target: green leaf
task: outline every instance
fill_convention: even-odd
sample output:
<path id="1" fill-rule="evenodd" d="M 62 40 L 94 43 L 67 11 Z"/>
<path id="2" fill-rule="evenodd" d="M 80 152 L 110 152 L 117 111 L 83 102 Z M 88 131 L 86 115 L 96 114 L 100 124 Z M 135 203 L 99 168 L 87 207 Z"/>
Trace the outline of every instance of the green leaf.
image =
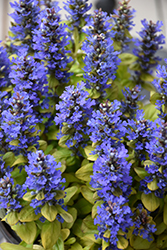
<path id="1" fill-rule="evenodd" d="M 117 247 L 120 249 L 126 249 L 128 246 L 128 240 L 126 239 L 122 236 L 120 236 L 118 235 Z"/>
<path id="2" fill-rule="evenodd" d="M 68 148 L 66 144 L 67 140 L 69 140 L 71 137 L 71 135 L 65 135 L 61 137 L 58 143 L 59 146 L 63 148 Z"/>
<path id="3" fill-rule="evenodd" d="M 36 245 L 33 245 L 33 249 L 36 250 L 45 250 L 42 246 L 38 245 L 34 244 Z"/>
<path id="4" fill-rule="evenodd" d="M 52 250 L 64 250 L 64 241 L 60 238 L 59 238 L 56 243 L 52 248 Z"/>
<path id="5" fill-rule="evenodd" d="M 91 178 L 90 176 L 93 174 L 93 163 L 89 163 L 85 165 L 78 169 L 76 173 L 75 174 L 77 178 L 82 180 L 90 182 Z"/>
<path id="6" fill-rule="evenodd" d="M 165 203 L 163 213 L 163 221 L 165 224 L 166 226 L 167 224 L 167 203 Z"/>
<path id="7" fill-rule="evenodd" d="M 82 226 L 83 224 L 88 228 L 85 230 L 89 229 L 93 230 L 97 230 L 97 225 L 94 225 L 94 221 L 91 215 L 89 215 L 85 217 L 83 221 Z M 106 235 L 106 233 L 104 237 L 108 237 Z M 84 228 L 83 231 L 84 233 Z"/>
<path id="8" fill-rule="evenodd" d="M 7 86 L 9 87 L 2 87 L 4 88 L 1 87 L 0 89 L 3 93 L 3 91 L 10 92 L 13 90 L 12 86 Z"/>
<path id="9" fill-rule="evenodd" d="M 41 123 L 39 123 L 35 126 L 39 126 L 37 127 L 38 135 L 41 136 L 42 135 L 45 129 L 45 125 Z"/>
<path id="10" fill-rule="evenodd" d="M 28 162 L 27 158 L 22 155 L 19 155 L 15 161 L 14 162 L 12 166 L 12 167 L 19 164 L 27 163 Z"/>
<path id="11" fill-rule="evenodd" d="M 121 60 L 121 64 L 129 65 L 134 62 L 138 59 L 138 57 L 132 54 L 128 53 L 123 53 L 118 56 Z"/>
<path id="12" fill-rule="evenodd" d="M 33 247 L 33 243 L 29 244 L 25 243 L 27 242 L 21 241 L 19 245 L 27 248 L 32 248 Z"/>
<path id="13" fill-rule="evenodd" d="M 52 248 L 53 246 L 57 241 L 60 235 L 61 231 L 61 226 L 59 221 L 55 220 L 56 221 L 44 223 L 42 227 L 41 234 L 42 244 L 45 250 Z"/>
<path id="14" fill-rule="evenodd" d="M 16 245 L 9 243 L 5 242 L 0 244 L 0 248 L 3 250 L 27 250 L 27 248 L 25 247 L 17 245 Z M 36 249 L 34 248 L 28 248 L 30 250 Z"/>
<path id="15" fill-rule="evenodd" d="M 36 195 L 31 195 L 31 192 L 27 192 L 23 197 L 24 200 L 27 201 L 31 201 L 35 196 Z"/>
<path id="16" fill-rule="evenodd" d="M 125 38 L 126 37 L 127 37 L 131 39 L 133 38 L 128 29 L 124 29 Z"/>
<path id="17" fill-rule="evenodd" d="M 71 156 L 67 158 L 66 161 L 66 165 L 68 166 L 72 166 L 76 163 L 77 159 L 76 156 Z"/>
<path id="18" fill-rule="evenodd" d="M 88 233 L 85 233 L 84 237 L 82 238 L 85 242 L 86 240 L 90 243 L 89 244 L 91 243 L 92 246 L 92 244 L 94 243 L 92 242 L 97 243 L 102 240 L 98 239 L 96 239 L 95 236 L 95 234 L 98 234 L 98 230 L 88 230 Z"/>
<path id="19" fill-rule="evenodd" d="M 11 228 L 15 231 L 16 231 L 16 232 L 20 238 L 28 244 L 29 244 L 33 243 L 36 237 L 37 230 L 35 222 L 28 222 L 24 224 L 21 224 L 19 223 Z"/>
<path id="20" fill-rule="evenodd" d="M 39 149 L 43 151 L 45 151 L 47 147 L 47 142 L 44 140 L 38 140 L 39 145 Z"/>
<path id="21" fill-rule="evenodd" d="M 56 88 L 56 94 L 59 96 L 61 96 L 64 90 L 64 86 L 65 88 L 64 84 L 62 85 L 58 85 Z M 54 104 L 54 108 L 55 110 L 55 106 Z M 53 112 L 52 111 L 52 113 L 53 113 Z"/>
<path id="22" fill-rule="evenodd" d="M 134 169 L 138 176 L 142 179 L 143 179 L 147 176 L 149 176 L 148 172 L 143 168 L 139 167 L 135 167 Z"/>
<path id="23" fill-rule="evenodd" d="M 86 155 L 88 160 L 93 161 L 95 161 L 98 157 L 98 155 L 96 154 L 92 154 L 95 149 L 96 148 L 94 148 L 91 146 L 86 146 L 84 149 Z"/>
<path id="24" fill-rule="evenodd" d="M 152 182 L 151 180 L 151 182 L 147 184 L 148 189 L 152 191 L 154 191 L 158 189 L 159 187 L 157 185 L 157 180 L 155 177 Z"/>
<path id="25" fill-rule="evenodd" d="M 72 153 L 72 151 L 69 151 L 71 150 L 64 148 L 62 148 L 56 151 L 56 152 L 52 154 L 57 162 L 61 162 L 67 159 L 67 158 L 71 157 Z"/>
<path id="26" fill-rule="evenodd" d="M 72 228 L 73 235 L 74 233 L 77 237 L 81 238 L 85 235 L 84 234 L 81 229 L 82 223 L 83 223 L 82 219 L 77 219 L 76 222 L 75 222 L 73 227 Z"/>
<path id="27" fill-rule="evenodd" d="M 130 74 L 128 71 L 128 67 L 129 66 L 125 65 L 120 64 L 118 67 L 117 74 L 117 81 L 116 82 L 118 85 L 121 80 L 129 79 L 131 75 Z"/>
<path id="28" fill-rule="evenodd" d="M 147 249 L 151 246 L 152 242 L 151 240 L 150 243 L 147 239 L 143 239 L 142 237 L 132 235 L 131 239 L 131 243 L 130 241 L 132 247 L 135 249 L 140 249 L 144 250 L 142 249 Z"/>
<path id="29" fill-rule="evenodd" d="M 128 246 L 126 250 L 135 250 L 130 246 Z"/>
<path id="30" fill-rule="evenodd" d="M 22 169 L 21 173 L 20 170 L 17 166 L 12 172 L 11 175 L 14 180 L 14 182 L 20 185 L 23 185 L 25 182 L 27 175 L 27 171 L 26 173 L 25 169 Z"/>
<path id="31" fill-rule="evenodd" d="M 71 238 L 67 240 L 64 244 L 67 245 L 71 245 L 75 243 L 76 242 L 76 238 L 75 237 L 71 237 Z"/>
<path id="32" fill-rule="evenodd" d="M 80 244 L 76 242 L 69 250 L 83 250 L 82 246 Z"/>
<path id="33" fill-rule="evenodd" d="M 160 198 L 156 197 L 154 193 L 150 193 L 148 194 L 142 193 L 141 198 L 141 200 L 146 209 L 147 209 L 152 212 L 156 210 L 160 205 Z"/>
<path id="34" fill-rule="evenodd" d="M 161 100 L 161 95 L 158 93 L 154 93 L 152 96 L 151 94 L 150 101 L 154 106 L 157 100 Z"/>
<path id="35" fill-rule="evenodd" d="M 36 152 L 36 150 L 37 150 L 35 146 L 29 146 L 27 149 L 27 151 Z"/>
<path id="36" fill-rule="evenodd" d="M 70 213 L 72 215 L 73 219 L 74 220 L 70 223 L 68 223 L 64 221 L 62 225 L 64 229 L 65 228 L 69 228 L 68 229 L 72 228 L 72 227 L 74 223 L 77 218 L 77 210 L 73 207 L 69 207 L 68 209 L 68 213 Z"/>
<path id="37" fill-rule="evenodd" d="M 16 211 L 13 211 L 9 213 L 2 219 L 2 221 L 6 221 L 6 219 L 8 223 L 12 226 L 13 226 L 19 221 L 18 214 Z"/>
<path id="38" fill-rule="evenodd" d="M 146 118 L 144 119 L 150 119 L 148 120 L 155 121 L 158 117 L 158 113 L 160 112 L 156 109 L 155 105 L 154 105 L 150 103 L 146 105 L 143 107 L 145 113 L 144 117 Z"/>
<path id="39" fill-rule="evenodd" d="M 150 92 L 152 91 L 155 92 L 156 90 L 155 90 L 155 87 L 151 83 L 145 82 L 144 83 L 141 83 L 141 85 L 143 88 Z M 150 75 L 150 80 L 152 82 L 154 78 L 153 77 L 151 78 L 151 75 Z M 151 80 L 151 79 L 153 79 Z"/>
<path id="40" fill-rule="evenodd" d="M 81 182 L 78 178 L 77 180 L 77 176 L 76 178 L 73 173 L 64 173 L 63 176 L 66 180 L 66 184 L 67 184 L 71 183 L 76 182 L 80 183 Z"/>
<path id="41" fill-rule="evenodd" d="M 57 210 L 55 206 L 49 206 L 49 204 L 47 203 L 42 207 L 41 212 L 41 214 L 49 221 L 51 222 L 55 220 L 57 215 Z"/>
<path id="42" fill-rule="evenodd" d="M 47 135 L 48 140 L 59 140 L 57 139 L 57 135 L 59 132 L 59 128 L 55 127 L 53 131 L 53 129 L 48 132 Z"/>
<path id="43" fill-rule="evenodd" d="M 156 244 L 158 248 L 158 249 L 162 249 L 166 250 L 167 244 L 167 234 L 166 233 L 162 233 L 162 234 L 158 236 L 156 240 Z"/>
<path id="44" fill-rule="evenodd" d="M 142 73 L 140 76 L 141 80 L 143 81 L 147 81 L 151 82 L 155 79 L 154 78 L 151 74 L 147 73 Z M 148 85 L 145 85 L 145 83 L 142 83 L 142 87 L 149 91 L 151 90 L 146 88 L 144 87 Z M 149 86 L 153 88 L 151 89 L 155 91 L 155 87 L 154 89 L 153 85 L 151 85 Z"/>
<path id="45" fill-rule="evenodd" d="M 40 214 L 36 215 L 34 211 L 34 208 L 30 206 L 25 206 L 20 212 L 18 215 L 20 221 L 23 222 L 29 222 L 37 220 L 42 216 Z"/>
<path id="46" fill-rule="evenodd" d="M 48 80 L 49 86 L 50 88 L 54 88 L 60 84 L 58 80 L 56 79 L 54 74 L 50 74 L 52 75 L 49 75 Z"/>
<path id="47" fill-rule="evenodd" d="M 81 192 L 84 198 L 90 202 L 92 204 L 94 204 L 95 200 L 93 198 L 94 193 L 86 186 L 81 186 Z"/>
<path id="48" fill-rule="evenodd" d="M 45 150 L 43 150 L 45 155 L 50 154 L 50 153 L 52 150 L 54 146 L 55 145 L 51 144 L 50 145 L 49 144 Z"/>
<path id="49" fill-rule="evenodd" d="M 67 204 L 71 198 L 75 195 L 78 190 L 78 187 L 76 186 L 72 186 L 74 187 L 70 187 L 65 189 L 66 197 L 64 199 L 64 204 L 67 205 Z"/>
<path id="50" fill-rule="evenodd" d="M 109 229 L 104 233 L 103 237 L 104 235 L 104 237 L 109 239 L 111 235 L 111 233 Z"/>
<path id="51" fill-rule="evenodd" d="M 70 230 L 66 228 L 65 228 L 61 230 L 61 233 L 63 241 L 65 241 L 68 237 L 70 234 Z"/>
<path id="52" fill-rule="evenodd" d="M 94 99 L 98 99 L 101 95 L 102 94 L 95 89 L 93 87 L 89 92 L 91 98 Z"/>
<path id="53" fill-rule="evenodd" d="M 147 160 L 143 162 L 143 163 L 145 167 L 148 166 L 156 164 L 154 162 L 150 160 Z"/>
<path id="54" fill-rule="evenodd" d="M 68 134 L 72 135 L 75 131 L 75 129 L 74 128 L 70 128 L 69 129 L 68 124 L 67 124 L 63 126 L 61 130 L 64 135 L 68 135 Z"/>
<path id="55" fill-rule="evenodd" d="M 1 208 L 0 211 L 0 218 L 3 219 L 4 218 L 6 214 L 6 210 L 3 208 Z"/>
<path id="56" fill-rule="evenodd" d="M 68 223 L 69 223 L 73 222 L 73 218 L 72 215 L 65 211 L 61 206 L 57 205 L 56 204 L 56 208 L 58 212 L 64 220 Z"/>
<path id="57" fill-rule="evenodd" d="M 14 146 L 18 146 L 19 142 L 20 141 L 16 139 L 11 141 L 10 140 L 9 144 Z"/>
<path id="58" fill-rule="evenodd" d="M 96 201 L 96 202 L 92 208 L 92 218 L 96 218 L 95 217 L 97 214 L 97 207 L 102 205 L 104 202 L 100 200 L 101 201 Z"/>
<path id="59" fill-rule="evenodd" d="M 75 48 L 74 53 L 76 54 L 79 49 L 80 45 L 79 42 L 79 35 L 78 28 L 76 27 L 74 27 L 73 35 L 74 37 Z"/>
<path id="60" fill-rule="evenodd" d="M 61 199 L 65 197 L 65 192 L 62 190 L 56 190 L 55 200 L 56 199 L 58 199 L 56 200 Z"/>
<path id="61" fill-rule="evenodd" d="M 156 223 L 156 229 L 157 229 L 155 233 L 153 234 L 160 235 L 161 234 L 166 230 L 167 226 L 164 222 L 161 222 L 161 223 L 157 225 Z M 164 211 L 164 215 L 165 215 L 165 209 Z M 163 217 L 164 217 L 165 216 L 163 216 Z"/>
<path id="62" fill-rule="evenodd" d="M 102 250 L 104 250 L 111 244 L 108 242 L 104 241 L 104 239 L 102 239 Z"/>
<path id="63" fill-rule="evenodd" d="M 5 167 L 9 166 L 13 166 L 11 165 L 13 164 L 15 160 L 15 156 L 13 152 L 8 152 L 3 155 L 3 159 L 5 162 Z"/>
<path id="64" fill-rule="evenodd" d="M 121 42 L 117 41 L 113 41 L 113 46 L 115 51 L 118 51 L 122 49 Z M 102 248 L 102 250 L 103 250 L 103 249 Z"/>
<path id="65" fill-rule="evenodd" d="M 79 62 L 81 70 L 83 67 L 84 69 L 85 64 L 83 60 L 85 56 L 85 55 L 82 51 L 81 53 L 77 53 L 77 61 Z M 83 74 L 82 73 L 82 75 L 83 75 Z"/>
<path id="66" fill-rule="evenodd" d="M 76 210 L 77 208 L 78 214 L 86 214 L 90 213 L 92 209 L 92 205 L 86 200 L 84 198 L 80 198 L 82 199 L 79 199 L 75 205 Z"/>
<path id="67" fill-rule="evenodd" d="M 42 192 L 44 191 L 40 191 L 36 196 L 35 198 L 40 201 L 41 199 L 42 201 L 45 197 L 44 193 Z"/>
<path id="68" fill-rule="evenodd" d="M 135 62 L 136 63 L 131 64 L 129 67 L 130 70 L 139 71 L 141 70 L 139 63 Z"/>

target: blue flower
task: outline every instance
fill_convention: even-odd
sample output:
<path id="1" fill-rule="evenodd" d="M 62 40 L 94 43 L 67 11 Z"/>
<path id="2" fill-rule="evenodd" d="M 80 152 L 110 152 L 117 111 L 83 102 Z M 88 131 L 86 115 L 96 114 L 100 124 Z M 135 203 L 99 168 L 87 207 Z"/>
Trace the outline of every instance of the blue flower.
<path id="1" fill-rule="evenodd" d="M 131 36 L 127 31 L 130 31 L 134 25 L 132 20 L 134 16 L 135 10 L 130 8 L 130 6 L 128 6 L 129 0 L 125 0 L 122 2 L 120 2 L 120 5 L 118 9 L 116 10 L 114 10 L 114 13 L 115 14 L 111 15 L 113 20 L 113 30 L 115 34 L 113 39 L 116 43 L 120 44 L 120 49 L 123 51 L 128 50 L 129 46 L 128 44 L 132 41 L 132 37 Z"/>
<path id="2" fill-rule="evenodd" d="M 6 49 L 1 46 L 0 47 L 0 88 L 5 87 L 9 87 L 7 86 L 11 85 L 9 74 L 11 70 L 11 64 L 9 59 L 8 58 L 7 52 Z"/>
<path id="3" fill-rule="evenodd" d="M 151 73 L 152 71 L 151 69 L 155 66 L 156 66 L 160 59 L 157 55 L 156 57 L 155 54 L 158 50 L 158 49 L 162 49 L 161 45 L 165 43 L 164 37 L 162 34 L 158 34 L 161 30 L 162 24 L 163 26 L 162 22 L 158 21 L 156 22 L 158 23 L 154 23 L 151 21 L 149 22 L 145 19 L 141 21 L 143 26 L 142 30 L 139 33 L 140 38 L 141 36 L 141 41 L 140 39 L 136 39 L 135 45 L 136 47 L 133 51 L 133 52 L 138 58 L 137 62 L 138 62 L 142 71 L 147 73 Z M 140 74 L 142 73 L 136 72 L 136 74 Z"/>
<path id="4" fill-rule="evenodd" d="M 167 134 L 166 136 L 167 130 L 167 124 L 163 122 L 165 121 L 160 121 L 158 124 L 157 133 L 158 131 L 156 138 L 150 138 L 150 139 L 146 144 L 146 149 L 149 154 L 150 160 L 157 163 L 159 165 L 165 166 L 166 165 L 167 155 L 166 151 L 167 143 Z"/>
<path id="5" fill-rule="evenodd" d="M 18 185 L 14 185 L 14 181 L 9 172 L 6 172 L 0 180 L 0 207 L 8 210 L 8 214 L 11 211 L 20 211 L 22 207 L 22 206 L 20 203 L 20 201 L 23 196 L 25 192 L 23 190 L 22 186 Z"/>
<path id="6" fill-rule="evenodd" d="M 130 186 L 131 186 L 132 179 L 130 176 L 130 170 L 131 164 L 127 162 L 126 157 L 128 157 L 127 151 L 124 146 L 123 143 L 120 147 L 114 148 L 109 144 L 108 144 L 103 148 L 103 152 L 94 163 L 93 168 L 93 174 L 91 182 L 92 187 L 96 188 L 100 191 L 97 191 L 98 196 L 102 198 L 103 199 L 108 200 L 108 195 L 113 194 L 120 189 L 120 193 L 122 193 L 124 197 L 128 197 L 129 193 L 130 195 L 131 190 Z"/>
<path id="7" fill-rule="evenodd" d="M 133 232 L 136 236 L 139 235 L 144 239 L 148 239 L 146 240 L 150 241 L 154 240 L 151 237 L 151 233 L 153 233 L 158 229 L 156 229 L 154 224 L 151 223 L 151 217 L 149 216 L 149 212 L 143 208 L 141 204 L 139 204 L 134 214 L 134 224 L 135 228 Z"/>
<path id="8" fill-rule="evenodd" d="M 19 4 L 15 1 L 14 3 L 10 3 L 12 8 L 16 9 L 15 10 L 14 13 L 13 13 L 9 15 L 13 18 L 15 22 L 11 28 L 10 28 L 13 34 L 14 34 L 14 38 L 11 37 L 11 39 L 14 39 L 18 40 L 22 42 L 18 48 L 19 50 L 20 46 L 23 47 L 28 48 L 31 52 L 32 48 L 32 41 L 33 31 L 38 25 L 38 15 L 40 11 L 40 9 L 38 5 L 38 1 L 36 0 L 19 0 Z"/>
<path id="9" fill-rule="evenodd" d="M 67 65 L 72 59 L 67 54 L 70 52 L 66 48 L 67 44 L 69 43 L 68 34 L 66 30 L 67 25 L 60 23 L 60 16 L 58 13 L 60 9 L 56 2 L 51 2 L 50 7 L 45 8 L 40 14 L 38 18 L 39 18 L 39 28 L 34 31 L 33 41 L 34 43 L 33 47 L 36 52 L 35 55 L 36 58 L 43 60 L 47 62 L 46 66 L 49 74 L 54 77 L 61 83 L 68 83 L 68 79 L 70 75 L 67 71 Z"/>
<path id="10" fill-rule="evenodd" d="M 156 102 L 156 108 L 161 112 L 157 115 L 161 118 L 165 119 L 166 117 L 165 107 L 167 106 L 167 72 L 166 65 L 158 65 L 156 69 L 157 69 L 156 74 L 156 75 L 158 78 L 159 79 L 154 79 L 152 83 L 155 87 L 158 93 L 159 93 L 159 97 L 157 101 Z M 164 59 L 164 60 L 167 65 L 167 59 Z"/>
<path id="11" fill-rule="evenodd" d="M 92 118 L 88 120 L 87 124 L 89 128 L 90 138 L 94 143 L 98 142 L 97 151 L 99 152 L 101 149 L 103 152 L 103 148 L 108 144 L 112 146 L 119 145 L 121 142 L 123 137 L 125 136 L 127 123 L 126 122 L 121 120 L 121 116 L 122 114 L 120 110 L 121 103 L 119 101 L 115 100 L 116 101 L 109 103 L 111 102 L 106 101 L 106 103 L 101 103 L 99 106 L 99 110 L 95 111 L 92 112 Z"/>
<path id="12" fill-rule="evenodd" d="M 8 109 L 3 111 L 2 114 L 2 122 L 1 127 L 3 131 L 5 134 L 6 142 L 9 143 L 9 148 L 15 152 L 17 154 L 21 152 L 24 154 L 27 154 L 27 150 L 29 150 L 28 148 L 33 145 L 38 145 L 37 140 L 38 142 L 39 137 L 32 134 L 36 131 L 35 126 L 39 121 L 33 113 L 33 110 L 31 104 L 30 106 L 29 96 L 27 93 L 22 91 L 21 93 L 19 92 L 13 93 L 12 97 L 8 100 L 5 101 L 8 105 Z"/>
<path id="13" fill-rule="evenodd" d="M 122 91 L 124 95 L 125 99 L 126 100 L 122 100 L 121 103 L 122 105 L 121 110 L 123 114 L 125 119 L 129 118 L 131 119 L 135 118 L 136 112 L 139 108 L 138 102 L 142 100 L 145 97 L 140 95 L 141 89 L 141 87 L 137 85 L 132 89 L 127 88 L 129 87 L 125 87 L 125 91 Z"/>
<path id="14" fill-rule="evenodd" d="M 152 164 L 148 166 L 146 165 L 145 169 L 149 175 L 144 178 L 144 179 L 140 181 L 140 191 L 142 191 L 146 194 L 153 193 L 158 197 L 163 198 L 164 192 L 165 192 L 167 183 L 166 178 L 166 172 L 165 170 L 162 174 L 160 170 L 160 166 L 153 164 Z M 152 182 L 156 183 L 157 187 L 156 190 L 153 191 L 148 188 L 148 184 Z"/>
<path id="15" fill-rule="evenodd" d="M 89 23 L 89 28 L 85 30 L 87 37 L 83 44 L 82 48 L 86 55 L 84 59 L 85 64 L 84 69 L 85 72 L 84 77 L 86 80 L 86 87 L 92 90 L 92 97 L 94 93 L 98 92 L 100 97 L 105 95 L 104 89 L 111 87 L 111 85 L 107 83 L 109 79 L 114 80 L 117 67 L 120 61 L 118 58 L 118 52 L 115 52 L 113 47 L 111 38 L 113 35 L 109 21 L 109 17 L 107 17 L 107 13 L 100 11 L 102 10 L 98 10 L 94 12 L 93 19 Z"/>
<path id="16" fill-rule="evenodd" d="M 36 213 L 40 212 L 40 208 L 47 203 L 51 205 L 62 204 L 63 204 L 63 199 L 58 200 L 55 198 L 59 190 L 63 190 L 62 183 L 65 182 L 65 179 L 62 179 L 60 170 L 61 164 L 56 162 L 53 156 L 49 155 L 44 155 L 43 151 L 40 150 L 36 152 L 37 153 L 32 152 L 28 154 L 28 165 L 25 166 L 25 172 L 26 170 L 28 176 L 25 182 L 24 187 L 26 189 L 28 188 L 32 193 L 37 195 L 38 193 L 42 192 L 43 194 L 43 198 L 39 199 L 35 198 L 32 199 L 30 205 L 31 206 L 36 209 Z"/>
<path id="17" fill-rule="evenodd" d="M 167 155 L 166 151 L 167 145 L 167 124 L 162 121 L 161 120 L 158 124 L 159 128 L 158 126 L 157 132 L 159 131 L 156 136 L 156 138 L 150 138 L 150 139 L 146 144 L 146 150 L 149 155 L 149 159 L 153 162 L 150 165 L 145 167 L 145 169 L 148 173 L 149 175 L 142 180 L 140 184 L 141 186 L 141 191 L 142 189 L 146 193 L 154 192 L 157 197 L 161 197 L 162 198 L 166 189 L 167 181 L 167 168 L 166 170 Z M 157 183 L 157 189 L 153 191 L 148 189 L 148 188 L 147 184 L 153 181 L 154 181 Z"/>
<path id="18" fill-rule="evenodd" d="M 16 59 L 12 59 L 13 64 L 12 69 L 9 75 L 15 92 L 27 92 L 27 95 L 29 95 L 29 100 L 30 104 L 33 108 L 34 112 L 34 114 L 38 116 L 39 120 L 43 118 L 46 114 L 40 114 L 38 110 L 39 110 L 39 107 L 44 108 L 48 108 L 48 83 L 46 75 L 47 72 L 44 66 L 44 62 L 38 62 L 31 56 L 27 55 L 27 51 L 22 49 L 21 49 L 19 53 L 19 55 Z"/>
<path id="19" fill-rule="evenodd" d="M 97 224 L 99 233 L 96 235 L 96 238 L 101 238 L 108 242 L 109 241 L 112 248 L 108 249 L 116 249 L 118 238 L 118 232 L 120 229 L 126 233 L 127 228 L 131 227 L 133 224 L 131 217 L 132 216 L 132 212 L 130 208 L 127 204 L 128 200 L 128 197 L 131 192 L 131 188 L 132 180 L 130 173 L 131 164 L 127 162 L 126 158 L 128 157 L 127 150 L 122 143 L 122 145 L 115 143 L 110 143 L 113 141 L 109 141 L 106 135 L 103 139 L 107 141 L 106 146 L 103 142 L 103 147 L 101 146 L 102 149 L 98 158 L 94 163 L 93 168 L 93 175 L 90 177 L 92 178 L 90 183 L 93 188 L 97 189 L 97 194 L 103 202 L 101 206 L 97 208 L 97 215 L 95 219 L 94 218 L 94 223 Z M 110 232 L 109 238 L 105 236 L 106 230 Z M 99 148 L 97 146 L 96 151 L 99 152 Z M 108 107 L 106 107 L 106 111 Z"/>
<path id="20" fill-rule="evenodd" d="M 83 25 L 84 22 L 82 21 L 88 22 L 90 17 L 90 15 L 86 13 L 91 9 L 92 5 L 91 3 L 90 6 L 87 2 L 89 1 L 87 0 L 66 0 L 68 1 L 64 2 L 64 9 L 71 15 L 67 16 L 67 19 L 70 23 L 71 28 L 73 31 L 74 27 L 76 27 L 80 30 L 82 29 Z"/>
<path id="21" fill-rule="evenodd" d="M 126 205 L 125 206 L 126 201 L 127 200 L 122 197 L 118 197 L 111 195 L 109 200 L 105 202 L 99 207 L 97 209 L 97 215 L 94 221 L 95 224 L 97 224 L 99 233 L 96 235 L 96 238 L 101 238 L 105 240 L 105 241 L 109 241 L 112 248 L 108 248 L 111 249 L 115 249 L 115 247 L 117 247 L 118 236 L 118 232 L 120 229 L 125 232 L 125 231 L 133 225 L 131 217 L 132 213 L 130 208 Z M 104 235 L 107 230 L 109 230 L 110 234 L 109 238 L 105 237 Z"/>
<path id="22" fill-rule="evenodd" d="M 127 137 L 131 142 L 131 139 L 134 143 L 135 157 L 139 158 L 141 160 L 146 160 L 146 155 L 147 141 L 148 143 L 151 139 L 153 144 L 156 140 L 156 136 L 158 135 L 157 123 L 145 119 L 144 116 L 143 110 L 138 110 L 136 113 L 136 119 L 128 119 L 127 136 Z"/>
<path id="23" fill-rule="evenodd" d="M 58 112 L 54 120 L 56 124 L 56 125 L 60 125 L 61 132 L 59 136 L 59 140 L 63 135 L 69 135 L 70 133 L 71 137 L 66 143 L 67 147 L 73 147 L 76 140 L 76 144 L 75 147 L 79 147 L 77 146 L 82 142 L 84 142 L 84 138 L 88 133 L 87 127 L 86 124 L 88 119 L 91 115 L 92 111 L 92 107 L 96 103 L 89 98 L 88 97 L 89 93 L 84 89 L 86 85 L 82 82 L 81 84 L 77 84 L 76 88 L 73 87 L 75 86 L 68 86 L 60 97 L 61 101 L 56 106 L 56 110 L 59 110 L 60 114 Z M 65 126 L 66 130 L 62 128 Z"/>

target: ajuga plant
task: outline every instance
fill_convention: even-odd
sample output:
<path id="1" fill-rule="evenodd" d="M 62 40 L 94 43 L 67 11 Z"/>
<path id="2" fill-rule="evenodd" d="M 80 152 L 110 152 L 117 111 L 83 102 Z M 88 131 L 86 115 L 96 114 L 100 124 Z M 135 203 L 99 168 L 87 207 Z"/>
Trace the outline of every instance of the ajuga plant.
<path id="1" fill-rule="evenodd" d="M 130 33 L 134 25 L 133 18 L 135 13 L 128 0 L 122 1 L 112 15 L 107 15 L 102 9 L 91 11 L 91 4 L 86 0 L 64 0 L 64 11 L 66 11 L 66 21 L 62 19 L 58 2 L 49 0 L 22 0 L 10 4 L 15 11 L 10 15 L 13 19 L 8 38 L 1 43 L 0 50 L 0 216 L 3 223 L 15 231 L 19 238 L 18 245 L 7 242 L 0 244 L 1 250 L 120 250 L 156 250 L 167 249 L 167 71 L 166 60 L 160 62 L 157 52 L 166 41 L 161 31 L 162 23 L 142 20 L 142 30 L 138 32 L 138 39 L 133 38 Z M 146 103 L 142 94 L 145 88 L 150 93 Z"/>

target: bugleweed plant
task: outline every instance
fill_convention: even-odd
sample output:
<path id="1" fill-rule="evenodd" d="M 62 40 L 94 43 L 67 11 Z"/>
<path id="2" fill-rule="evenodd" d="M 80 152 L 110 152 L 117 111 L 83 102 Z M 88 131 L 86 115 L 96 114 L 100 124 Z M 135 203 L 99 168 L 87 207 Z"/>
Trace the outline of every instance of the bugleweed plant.
<path id="1" fill-rule="evenodd" d="M 142 29 L 138 34 L 138 38 L 134 39 L 130 34 L 133 24 L 134 11 L 129 5 L 129 0 L 124 0 L 110 17 L 100 9 L 90 15 L 91 4 L 86 0 L 69 0 L 64 3 L 64 8 L 67 12 L 67 20 L 63 21 L 60 16 L 58 3 L 54 1 L 21 0 L 10 4 L 15 11 L 10 15 L 13 19 L 8 38 L 1 43 L 0 53 L 0 195 L 1 219 L 11 227 L 20 238 L 20 244 L 2 243 L 0 247 L 4 250 L 113 250 L 124 249 L 128 250 L 145 249 L 152 250 L 167 249 L 167 65 L 167 59 L 159 65 L 161 59 L 156 54 L 164 42 L 164 37 L 161 33 L 162 23 L 142 20 Z M 140 93 L 144 88 L 149 94 L 151 99 L 146 101 Z"/>

